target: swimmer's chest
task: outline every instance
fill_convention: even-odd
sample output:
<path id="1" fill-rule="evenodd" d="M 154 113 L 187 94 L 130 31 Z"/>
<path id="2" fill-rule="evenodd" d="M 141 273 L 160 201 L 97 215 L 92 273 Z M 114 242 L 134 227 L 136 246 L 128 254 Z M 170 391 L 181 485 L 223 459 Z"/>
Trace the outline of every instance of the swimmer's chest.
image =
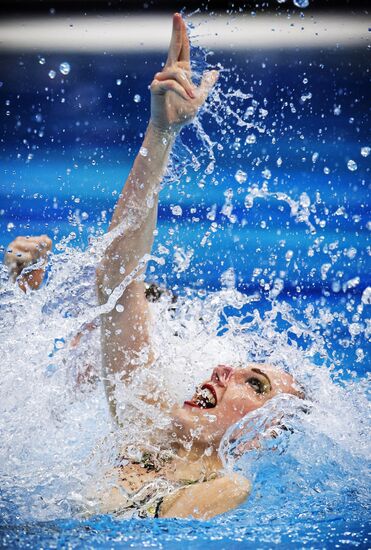
<path id="1" fill-rule="evenodd" d="M 170 462 L 164 466 L 159 470 L 149 469 L 142 464 L 134 463 L 128 464 L 122 467 L 118 468 L 119 482 L 124 489 L 130 493 L 139 491 L 145 485 L 160 478 L 165 479 L 171 483 L 178 486 L 192 484 L 205 479 L 205 473 L 199 465 L 175 464 Z"/>

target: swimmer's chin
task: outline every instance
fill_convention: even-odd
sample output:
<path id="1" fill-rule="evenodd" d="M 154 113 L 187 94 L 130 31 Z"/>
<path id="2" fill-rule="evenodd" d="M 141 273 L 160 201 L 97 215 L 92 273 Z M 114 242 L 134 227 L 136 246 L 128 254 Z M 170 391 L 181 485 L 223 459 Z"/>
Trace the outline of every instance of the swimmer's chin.
<path id="1" fill-rule="evenodd" d="M 174 426 L 179 429 L 188 431 L 188 429 L 202 426 L 205 428 L 211 424 L 215 424 L 216 417 L 207 409 L 200 407 L 190 401 L 186 401 L 182 404 L 177 404 L 172 407 L 171 414 Z"/>
<path id="2" fill-rule="evenodd" d="M 193 406 L 188 402 L 184 402 L 183 404 L 174 406 L 172 410 L 172 425 L 173 431 L 180 442 L 188 445 L 192 442 L 192 447 L 209 447 L 210 445 L 217 447 L 223 434 L 223 430 L 219 430 L 216 425 L 217 415 L 210 413 L 209 409 Z"/>

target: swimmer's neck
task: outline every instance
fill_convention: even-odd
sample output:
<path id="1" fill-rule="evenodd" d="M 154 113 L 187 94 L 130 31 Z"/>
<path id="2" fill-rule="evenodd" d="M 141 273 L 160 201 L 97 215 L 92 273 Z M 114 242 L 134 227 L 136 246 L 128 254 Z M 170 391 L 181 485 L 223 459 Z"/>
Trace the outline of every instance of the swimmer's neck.
<path id="1" fill-rule="evenodd" d="M 184 445 L 180 442 L 174 444 L 172 449 L 175 456 L 175 460 L 178 459 L 183 462 L 187 462 L 191 467 L 202 464 L 210 471 L 218 471 L 222 469 L 223 465 L 216 448 L 199 444 L 193 442 L 190 446 Z"/>

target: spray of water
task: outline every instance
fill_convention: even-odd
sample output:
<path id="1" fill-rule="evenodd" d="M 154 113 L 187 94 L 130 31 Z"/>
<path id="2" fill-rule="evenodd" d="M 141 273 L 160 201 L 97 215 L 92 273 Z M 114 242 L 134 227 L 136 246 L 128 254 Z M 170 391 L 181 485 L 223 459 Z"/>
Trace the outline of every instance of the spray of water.
<path id="1" fill-rule="evenodd" d="M 127 456 L 135 457 L 144 447 L 161 453 L 168 435 L 169 419 L 141 400 L 141 393 L 147 391 L 155 370 L 170 401 L 184 400 L 217 363 L 237 365 L 255 361 L 273 364 L 291 373 L 306 392 L 304 400 L 286 396 L 274 399 L 265 407 L 249 415 L 226 433 L 220 447 L 220 454 L 226 470 L 236 469 L 255 480 L 258 489 L 247 504 L 267 519 L 267 498 L 286 515 L 312 506 L 308 499 L 316 495 L 317 507 L 327 514 L 329 504 L 344 501 L 349 493 L 364 506 L 367 498 L 367 474 L 364 462 L 368 452 L 366 380 L 339 370 L 339 359 L 331 348 L 329 325 L 338 323 L 349 330 L 350 346 L 363 331 L 367 337 L 367 323 L 362 316 L 370 302 L 368 288 L 353 306 L 359 317 L 350 319 L 333 311 L 324 303 L 307 306 L 301 312 L 279 298 L 284 282 L 277 276 L 265 297 L 258 293 L 242 293 L 237 290 L 234 271 L 230 269 L 223 274 L 221 290 L 214 292 L 184 290 L 174 308 L 166 297 L 153 305 L 155 365 L 122 390 L 120 397 L 120 415 L 130 419 L 123 434 L 111 424 L 100 372 L 99 327 L 83 335 L 77 345 L 70 345 L 78 331 L 114 308 L 120 295 L 146 262 L 163 263 L 168 251 L 164 246 L 161 255 L 142 258 L 139 268 L 131 273 L 123 273 L 122 282 L 111 292 L 105 305 L 97 307 L 94 280 L 95 270 L 103 251 L 115 235 L 93 237 L 86 251 L 73 246 L 72 235 L 59 243 L 57 253 L 51 256 L 48 282 L 38 291 L 24 294 L 7 279 L 4 266 L 1 273 L 0 307 L 2 312 L 0 324 L 2 359 L 0 365 L 0 479 L 2 516 L 10 519 L 74 517 L 86 506 L 86 486 L 102 477 L 124 446 Z M 216 183 L 214 174 L 218 155 L 226 145 L 225 140 L 236 150 L 254 143 L 260 133 L 274 134 L 268 124 L 266 104 L 260 106 L 251 94 L 231 85 L 224 91 L 230 74 L 221 67 L 221 80 L 205 108 L 192 126 L 202 147 L 195 149 L 179 141 L 174 151 L 165 184 L 178 181 L 182 175 L 203 170 L 200 182 L 204 185 Z M 251 182 L 245 172 L 233 174 L 238 183 L 249 183 L 245 198 L 246 213 L 252 211 L 259 200 L 286 204 L 294 220 L 305 225 L 313 239 L 308 249 L 316 250 L 316 211 L 307 194 L 292 198 L 288 193 L 269 190 L 270 170 L 265 168 L 261 185 Z M 179 273 L 189 270 L 193 251 L 186 252 L 178 247 L 175 251 L 174 264 Z M 147 205 L 130 209 L 132 214 L 116 231 L 124 232 L 133 227 L 150 205 L 150 197 Z M 227 191 L 222 213 L 232 224 L 236 221 L 233 209 L 233 191 Z M 200 242 L 203 247 L 218 229 L 215 209 L 209 212 L 210 227 Z M 217 140 L 213 141 L 203 128 L 208 116 L 220 125 Z M 199 50 L 194 71 L 199 74 L 208 67 L 207 56 Z M 245 142 L 233 134 L 234 125 L 245 132 Z M 270 485 L 269 495 L 261 501 L 256 495 Z M 156 444 L 151 437 L 154 430 L 160 434 Z"/>

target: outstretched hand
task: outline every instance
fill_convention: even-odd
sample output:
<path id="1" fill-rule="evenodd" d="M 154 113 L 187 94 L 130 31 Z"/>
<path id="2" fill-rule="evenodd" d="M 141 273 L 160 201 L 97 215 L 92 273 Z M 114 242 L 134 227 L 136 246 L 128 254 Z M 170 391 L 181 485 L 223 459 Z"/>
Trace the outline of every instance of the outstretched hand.
<path id="1" fill-rule="evenodd" d="M 190 46 L 186 26 L 180 14 L 174 14 L 172 35 L 166 64 L 163 70 L 155 75 L 150 87 L 151 93 L 151 123 L 157 129 L 163 132 L 177 132 L 185 125 L 192 121 L 198 110 L 202 106 L 218 77 L 218 71 L 208 71 L 204 73 L 199 87 L 192 84 L 190 60 Z"/>

